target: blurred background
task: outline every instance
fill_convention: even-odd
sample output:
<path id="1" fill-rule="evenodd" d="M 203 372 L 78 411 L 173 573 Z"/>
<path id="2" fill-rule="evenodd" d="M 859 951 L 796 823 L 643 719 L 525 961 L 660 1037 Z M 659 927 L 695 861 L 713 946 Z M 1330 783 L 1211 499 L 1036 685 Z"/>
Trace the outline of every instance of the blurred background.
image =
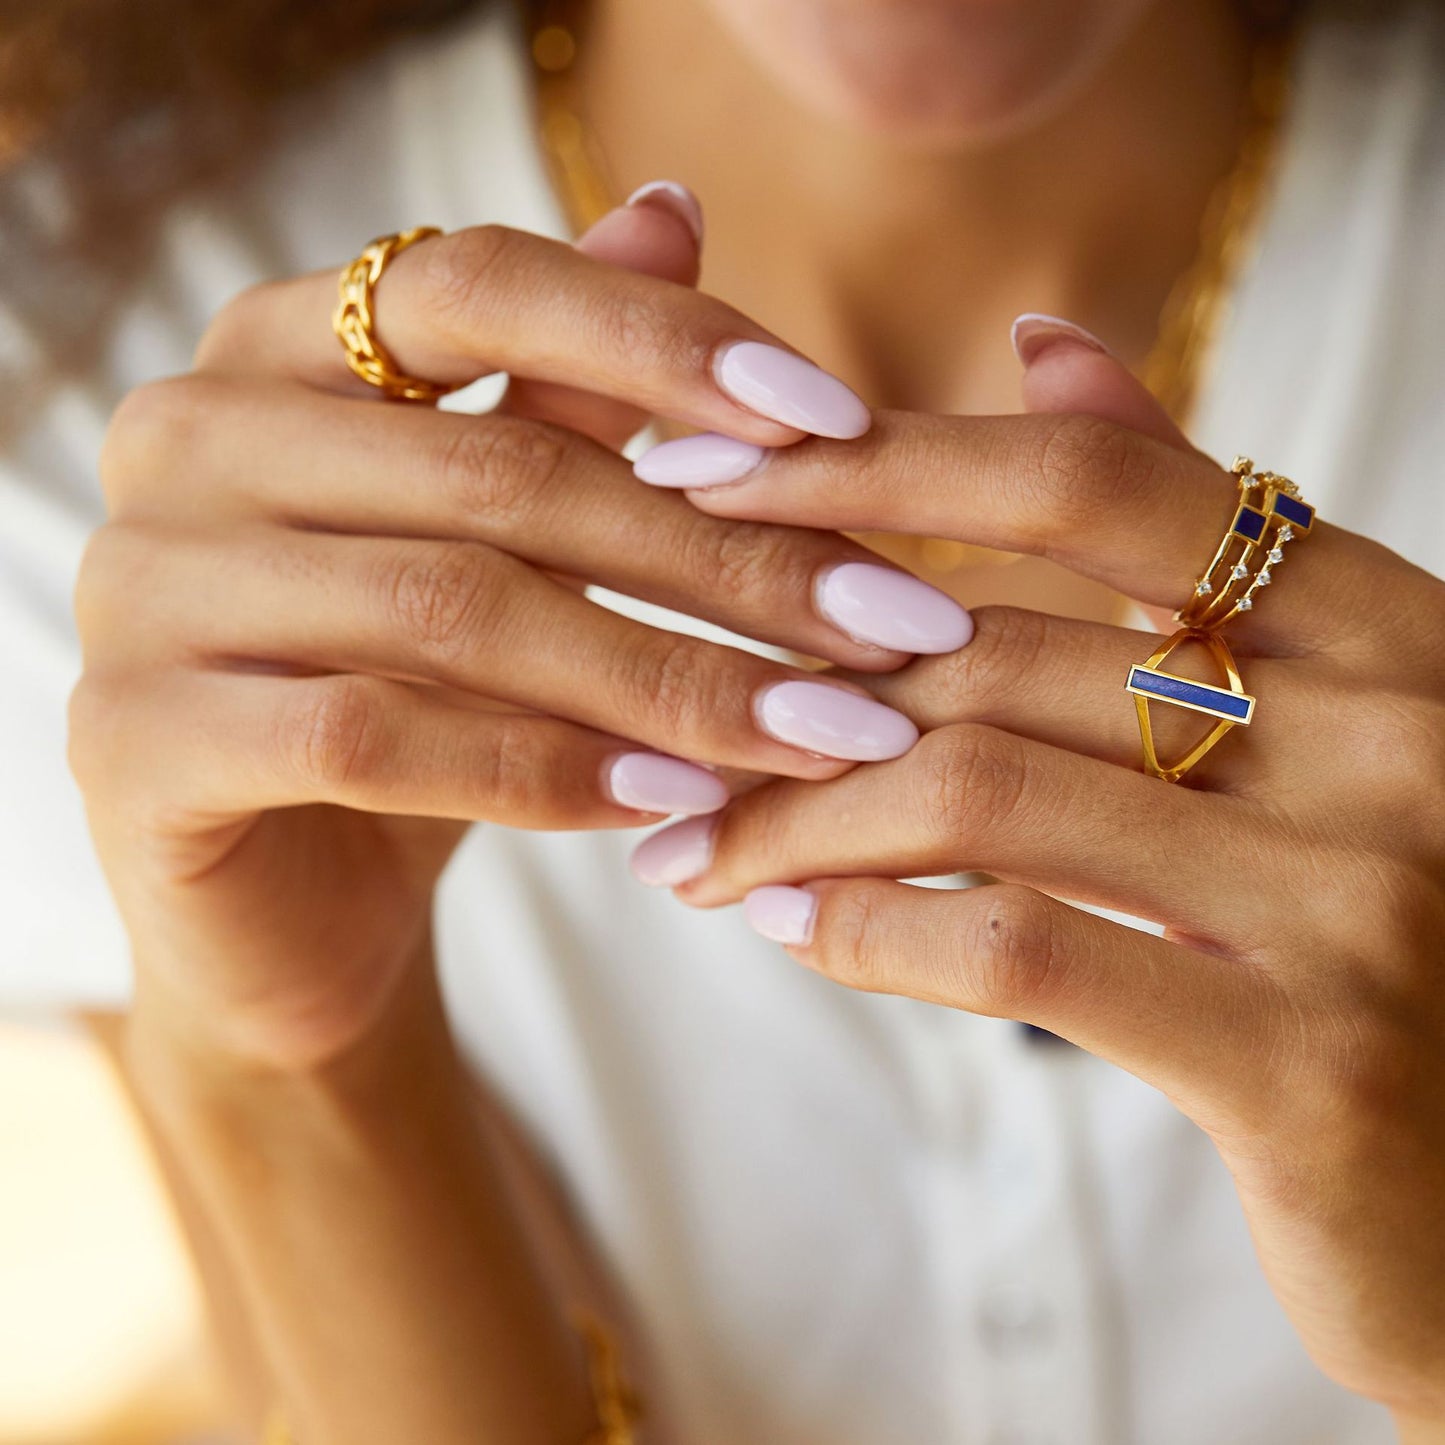
<path id="1" fill-rule="evenodd" d="M 112 1026 L 102 1015 L 83 1020 L 50 1015 L 0 1014 L 0 1269 L 0 1445 L 229 1445 L 238 1438 L 208 1345 L 198 1284 L 143 1125 L 127 1101 L 111 1059 Z"/>

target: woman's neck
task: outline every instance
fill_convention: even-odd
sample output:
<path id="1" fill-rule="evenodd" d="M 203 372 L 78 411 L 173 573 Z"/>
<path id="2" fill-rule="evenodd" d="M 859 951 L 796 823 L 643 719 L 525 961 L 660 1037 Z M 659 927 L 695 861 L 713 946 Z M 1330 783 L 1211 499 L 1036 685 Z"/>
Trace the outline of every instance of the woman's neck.
<path id="1" fill-rule="evenodd" d="M 1159 310 L 1173 282 L 1194 257 L 1203 208 L 1237 152 L 1250 74 L 1250 36 L 1233 0 L 1161 0 L 1087 88 L 1044 124 L 1007 141 L 948 152 L 905 147 L 810 113 L 779 88 L 718 24 L 706 0 L 591 0 L 578 73 L 583 107 L 621 188 L 663 175 L 684 180 L 698 191 L 708 212 L 703 284 L 848 378 L 872 403 L 944 411 L 1002 411 L 1017 407 L 1017 371 L 1008 347 L 1008 322 L 1024 309 L 1064 314 L 1099 332 L 1128 360 L 1139 361 L 1151 348 Z"/>

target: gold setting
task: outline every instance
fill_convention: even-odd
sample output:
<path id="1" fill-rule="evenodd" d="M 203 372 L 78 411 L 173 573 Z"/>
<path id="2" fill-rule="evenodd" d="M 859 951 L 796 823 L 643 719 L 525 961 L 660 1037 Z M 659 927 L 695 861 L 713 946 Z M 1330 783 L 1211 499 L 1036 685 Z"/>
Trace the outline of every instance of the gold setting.
<path id="1" fill-rule="evenodd" d="M 363 380 L 381 390 L 389 399 L 432 403 L 459 388 L 409 376 L 399 370 L 392 356 L 377 336 L 374 309 L 374 289 L 392 258 L 420 240 L 441 234 L 438 227 L 420 226 L 372 240 L 355 260 L 342 269 L 338 280 L 339 300 L 331 324 L 343 348 L 349 369 Z"/>

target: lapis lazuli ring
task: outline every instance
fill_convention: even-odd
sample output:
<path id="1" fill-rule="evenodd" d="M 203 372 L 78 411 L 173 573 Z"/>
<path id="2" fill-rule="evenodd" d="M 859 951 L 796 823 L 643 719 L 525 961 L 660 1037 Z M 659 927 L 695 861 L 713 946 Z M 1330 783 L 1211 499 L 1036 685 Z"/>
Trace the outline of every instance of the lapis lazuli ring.
<path id="1" fill-rule="evenodd" d="M 1314 507 L 1303 501 L 1294 482 L 1273 472 L 1257 470 L 1250 458 L 1236 457 L 1229 471 L 1238 479 L 1239 499 L 1235 514 L 1207 569 L 1198 577 L 1192 595 L 1174 617 L 1182 626 L 1197 631 L 1211 631 L 1254 607 L 1260 590 L 1272 584 L 1274 568 L 1284 560 L 1286 544 L 1311 532 L 1315 517 Z"/>
<path id="2" fill-rule="evenodd" d="M 1221 636 L 1214 631 L 1200 631 L 1185 627 L 1170 637 L 1144 662 L 1131 667 L 1125 689 L 1133 695 L 1137 711 L 1146 772 L 1167 782 L 1177 782 L 1235 726 L 1248 726 L 1253 717 L 1256 699 L 1245 692 L 1233 655 Z M 1152 702 L 1166 703 L 1216 719 L 1212 728 L 1193 748 L 1173 763 L 1164 763 L 1157 754 L 1150 708 Z M 1178 647 L 1190 641 L 1199 643 L 1213 656 L 1226 682 L 1221 686 L 1198 682 L 1163 670 L 1165 662 Z"/>

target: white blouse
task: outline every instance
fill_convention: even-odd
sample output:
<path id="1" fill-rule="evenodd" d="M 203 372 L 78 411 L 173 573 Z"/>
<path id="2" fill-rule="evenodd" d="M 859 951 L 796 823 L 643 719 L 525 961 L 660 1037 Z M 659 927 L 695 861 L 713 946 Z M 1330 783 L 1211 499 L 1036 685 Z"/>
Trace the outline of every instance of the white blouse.
<path id="1" fill-rule="evenodd" d="M 1329 1384 L 1310 1364 L 1262 1279 L 1231 1185 L 1207 1140 L 1152 1089 L 1071 1046 L 1031 1043 L 1018 1027 L 902 1000 L 847 992 L 797 967 L 730 913 L 695 913 L 629 880 L 626 835 L 529 835 L 481 826 L 456 855 L 438 900 L 440 952 L 455 1025 L 477 1067 L 510 1104 L 560 1173 L 653 1340 L 683 1440 L 709 1445 L 1363 1445 L 1392 1438 L 1383 1412 Z M 0 812 L 0 998 L 35 1005 L 118 1002 L 127 994 L 126 947 L 98 873 L 63 759 L 64 699 L 78 667 L 68 598 L 83 538 L 101 516 L 94 461 L 108 414 L 127 388 L 186 367 L 205 321 L 228 296 L 256 279 L 342 263 L 370 236 L 424 220 L 450 229 L 488 219 L 563 234 L 532 140 L 525 55 L 503 14 L 477 13 L 444 33 L 399 45 L 332 90 L 322 117 L 277 150 L 254 181 L 173 214 L 149 276 L 89 377 L 57 394 L 0 463 Z M 1322 15 L 1304 45 L 1279 182 L 1215 361 L 1195 438 L 1220 457 L 1245 451 L 1298 478 L 1324 515 L 1445 573 L 1445 413 L 1440 388 L 1445 371 L 1445 27 L 1436 4 L 1404 4 L 1388 23 Z M 45 348 L 0 312 L 0 356 Z"/>

